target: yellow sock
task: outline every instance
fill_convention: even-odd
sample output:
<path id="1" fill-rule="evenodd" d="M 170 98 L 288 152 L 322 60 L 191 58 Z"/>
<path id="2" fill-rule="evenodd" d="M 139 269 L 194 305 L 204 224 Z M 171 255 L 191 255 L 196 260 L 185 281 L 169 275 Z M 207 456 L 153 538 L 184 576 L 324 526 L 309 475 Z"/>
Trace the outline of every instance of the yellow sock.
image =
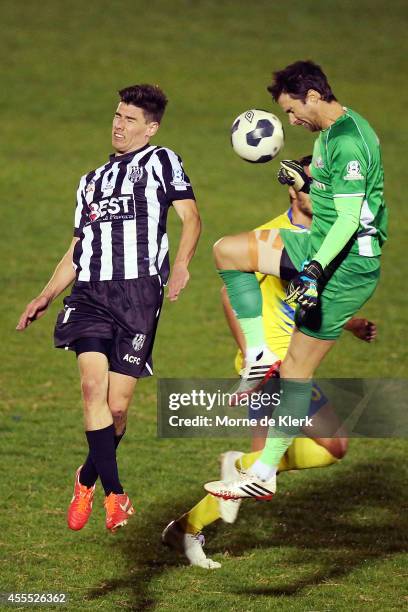
<path id="1" fill-rule="evenodd" d="M 194 534 L 201 531 L 206 526 L 216 521 L 220 516 L 218 502 L 217 498 L 212 495 L 208 494 L 189 511 L 177 520 L 185 532 Z"/>
<path id="2" fill-rule="evenodd" d="M 304 469 L 327 466 L 338 461 L 329 451 L 310 438 L 295 438 L 290 446 L 280 461 L 278 468 L 278 472 L 297 469 Z M 245 470 L 249 468 L 260 456 L 262 451 L 255 452 L 244 454 L 241 458 L 237 460 L 237 468 Z"/>

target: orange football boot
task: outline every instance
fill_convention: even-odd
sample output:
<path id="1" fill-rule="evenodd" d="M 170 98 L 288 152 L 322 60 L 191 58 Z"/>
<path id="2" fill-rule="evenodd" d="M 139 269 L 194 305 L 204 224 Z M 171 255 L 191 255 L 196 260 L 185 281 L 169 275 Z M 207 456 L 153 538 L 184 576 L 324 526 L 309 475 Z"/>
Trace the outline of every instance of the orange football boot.
<path id="1" fill-rule="evenodd" d="M 81 530 L 87 523 L 92 511 L 93 500 L 95 489 L 95 484 L 91 487 L 87 487 L 79 482 L 79 477 L 82 466 L 77 469 L 75 480 L 73 496 L 68 509 L 67 518 L 68 527 L 72 530 Z"/>
<path id="2" fill-rule="evenodd" d="M 113 534 L 118 528 L 126 525 L 129 517 L 135 512 L 130 500 L 126 493 L 119 494 L 111 493 L 105 497 L 104 504 L 106 512 L 106 528 L 110 530 Z"/>

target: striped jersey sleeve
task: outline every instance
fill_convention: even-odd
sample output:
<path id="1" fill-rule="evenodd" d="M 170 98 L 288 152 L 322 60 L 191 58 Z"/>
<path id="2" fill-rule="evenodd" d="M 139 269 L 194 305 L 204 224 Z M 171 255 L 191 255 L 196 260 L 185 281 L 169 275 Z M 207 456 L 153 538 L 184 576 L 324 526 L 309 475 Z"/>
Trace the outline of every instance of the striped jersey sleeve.
<path id="1" fill-rule="evenodd" d="M 74 219 L 74 230 L 73 235 L 76 237 L 80 237 L 82 230 L 84 224 L 86 220 L 86 212 L 87 204 L 85 198 L 85 188 L 87 177 L 86 175 L 82 176 L 78 186 L 76 197 L 76 205 Z"/>
<path id="2" fill-rule="evenodd" d="M 167 198 L 170 203 L 175 200 L 190 199 L 196 200 L 189 178 L 184 172 L 183 163 L 179 155 L 167 148 L 163 147 L 157 150 L 156 154 L 160 162 L 162 175 L 161 180 L 166 193 Z"/>

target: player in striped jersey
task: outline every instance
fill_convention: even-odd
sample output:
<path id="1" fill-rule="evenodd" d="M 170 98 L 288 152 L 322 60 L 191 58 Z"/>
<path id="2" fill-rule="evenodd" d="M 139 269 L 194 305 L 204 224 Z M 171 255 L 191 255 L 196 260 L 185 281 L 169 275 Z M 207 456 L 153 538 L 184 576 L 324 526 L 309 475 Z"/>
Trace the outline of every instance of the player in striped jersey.
<path id="1" fill-rule="evenodd" d="M 84 408 L 86 436 L 89 448 L 88 457 L 76 472 L 73 497 L 68 510 L 68 526 L 75 531 L 84 527 L 91 513 L 96 481 L 99 475 L 105 493 L 106 527 L 113 532 L 125 524 L 134 511 L 128 496 L 124 492 L 119 478 L 116 457 L 116 449 L 125 432 L 128 407 L 138 378 L 152 375 L 152 350 L 163 297 L 163 287 L 169 279 L 169 261 L 166 222 L 169 209 L 172 205 L 182 222 L 183 228 L 168 287 L 168 297 L 173 302 L 189 281 L 188 265 L 194 253 L 200 232 L 200 219 L 189 178 L 185 175 L 180 157 L 168 148 L 151 145 L 150 140 L 157 132 L 168 101 L 159 87 L 145 84 L 128 87 L 119 92 L 120 100 L 112 123 L 112 144 L 114 152 L 105 163 L 81 178 L 77 192 L 73 240 L 50 280 L 38 297 L 28 304 L 17 326 L 20 331 L 43 315 L 52 301 L 74 281 L 71 294 L 64 299 L 64 309 L 59 313 L 55 330 L 55 347 L 75 350 L 78 359 Z"/>

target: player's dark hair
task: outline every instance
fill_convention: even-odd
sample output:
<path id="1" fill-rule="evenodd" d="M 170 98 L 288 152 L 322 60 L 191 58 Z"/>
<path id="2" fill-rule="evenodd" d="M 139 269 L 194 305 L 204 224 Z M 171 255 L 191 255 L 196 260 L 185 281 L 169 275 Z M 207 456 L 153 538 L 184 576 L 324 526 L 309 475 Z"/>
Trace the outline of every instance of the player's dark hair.
<path id="1" fill-rule="evenodd" d="M 311 164 L 313 155 L 306 155 L 299 159 L 298 162 L 302 167 L 307 167 Z"/>
<path id="2" fill-rule="evenodd" d="M 298 61 L 279 71 L 273 72 L 273 83 L 267 88 L 276 102 L 282 93 L 289 94 L 292 98 L 302 100 L 304 103 L 308 91 L 312 89 L 320 93 L 323 100 L 327 102 L 336 101 L 336 99 L 329 84 L 326 76 L 320 66 L 309 60 L 307 61 Z"/>
<path id="3" fill-rule="evenodd" d="M 122 102 L 126 104 L 131 104 L 142 109 L 146 120 L 160 123 L 162 118 L 168 101 L 166 96 L 159 86 L 148 84 L 138 84 L 121 89 L 118 93 Z"/>

